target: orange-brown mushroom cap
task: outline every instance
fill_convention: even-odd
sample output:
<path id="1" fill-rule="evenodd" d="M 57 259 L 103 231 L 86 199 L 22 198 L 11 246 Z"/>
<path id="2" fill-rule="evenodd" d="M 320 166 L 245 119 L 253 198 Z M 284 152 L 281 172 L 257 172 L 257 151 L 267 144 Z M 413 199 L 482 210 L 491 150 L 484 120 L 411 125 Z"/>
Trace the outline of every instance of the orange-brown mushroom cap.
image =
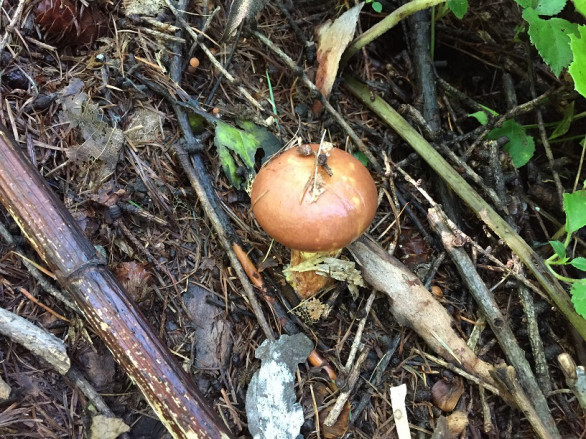
<path id="1" fill-rule="evenodd" d="M 251 198 L 252 208 L 257 221 L 267 234 L 280 243 L 290 248 L 308 252 L 329 251 L 341 249 L 356 239 L 368 228 L 374 217 L 377 207 L 377 189 L 369 171 L 355 158 L 346 152 L 336 148 L 330 149 L 327 163 L 332 172 L 331 177 L 322 166 L 317 168 L 323 191 L 316 200 L 312 202 L 312 189 L 308 182 L 312 180 L 315 170 L 315 155 L 301 156 L 294 147 L 275 158 L 260 170 L 252 185 Z M 319 145 L 312 144 L 312 149 L 317 152 Z"/>

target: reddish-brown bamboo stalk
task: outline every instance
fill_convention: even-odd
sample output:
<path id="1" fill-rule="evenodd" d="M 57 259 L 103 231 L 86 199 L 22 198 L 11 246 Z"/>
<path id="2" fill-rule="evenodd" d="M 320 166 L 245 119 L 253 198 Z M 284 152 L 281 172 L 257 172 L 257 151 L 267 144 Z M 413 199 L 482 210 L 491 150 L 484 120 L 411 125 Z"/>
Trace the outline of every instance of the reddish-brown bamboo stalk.
<path id="1" fill-rule="evenodd" d="M 141 390 L 146 399 L 170 432 L 176 438 L 230 438 L 226 428 L 207 405 L 191 380 L 176 363 L 168 349 L 158 338 L 156 334 L 105 264 L 63 204 L 9 136 L 5 128 L 0 125 L 0 201 L 10 213 L 30 243 L 53 272 L 61 286 L 68 291 L 97 335 L 101 337 L 118 362 Z"/>

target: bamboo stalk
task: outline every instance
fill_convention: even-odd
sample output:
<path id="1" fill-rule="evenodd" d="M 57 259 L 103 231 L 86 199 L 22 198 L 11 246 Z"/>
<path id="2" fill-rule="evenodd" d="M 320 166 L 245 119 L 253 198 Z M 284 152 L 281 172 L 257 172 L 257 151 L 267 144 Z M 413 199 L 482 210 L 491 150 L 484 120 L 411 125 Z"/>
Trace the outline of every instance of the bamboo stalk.
<path id="1" fill-rule="evenodd" d="M 148 402 L 174 438 L 231 438 L 225 427 L 207 405 L 191 380 L 176 363 L 169 351 L 125 292 L 63 204 L 51 190 L 43 178 L 25 157 L 18 146 L 9 136 L 6 129 L 0 125 L 0 200 L 18 224 L 22 232 L 47 265 L 63 288 L 69 292 L 83 315 L 97 335 L 101 337 L 118 362 L 141 391 Z"/>
<path id="2" fill-rule="evenodd" d="M 561 311 L 579 333 L 586 341 L 586 320 L 576 313 L 567 293 L 547 268 L 544 262 L 521 237 L 449 164 L 409 123 L 384 100 L 370 92 L 368 88 L 350 75 L 346 74 L 344 86 L 400 135 L 454 191 L 475 213 L 483 222 L 495 232 L 524 263 Z"/>

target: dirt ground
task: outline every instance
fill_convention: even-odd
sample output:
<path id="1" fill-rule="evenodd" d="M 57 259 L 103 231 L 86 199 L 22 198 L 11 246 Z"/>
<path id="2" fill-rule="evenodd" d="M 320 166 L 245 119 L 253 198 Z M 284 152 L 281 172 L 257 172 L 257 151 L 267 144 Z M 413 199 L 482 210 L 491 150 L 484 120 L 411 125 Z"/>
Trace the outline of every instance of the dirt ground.
<path id="1" fill-rule="evenodd" d="M 498 326 L 508 325 L 535 374 L 561 438 L 585 437 L 585 416 L 558 365 L 558 354 L 567 353 L 580 365 L 586 358 L 581 337 L 507 246 L 387 124 L 351 93 L 338 74 L 326 110 L 314 115 L 317 94 L 306 83 L 316 78 L 315 33 L 318 26 L 352 8 L 351 1 L 270 1 L 246 26 L 221 40 L 230 24 L 225 4 L 189 2 L 185 13 L 170 10 L 164 1 L 127 2 L 46 0 L 36 2 L 5 0 L 0 19 L 0 121 L 72 215 L 169 350 L 168 356 L 190 374 L 207 402 L 236 437 L 250 437 L 245 407 L 247 385 L 261 365 L 254 352 L 267 337 L 225 245 L 237 242 L 251 258 L 265 282 L 265 290 L 251 284 L 272 335 L 300 331 L 311 339 L 326 368 L 305 362 L 298 366 L 295 391 L 306 418 L 300 431 L 303 437 L 396 438 L 397 434 L 388 388 L 405 383 L 407 387 L 406 408 L 412 437 L 539 438 L 526 414 L 461 371 L 467 367 L 447 355 L 442 359 L 422 336 L 392 314 L 393 300 L 366 284 L 354 298 L 345 281 L 336 283 L 302 304 L 282 274 L 290 259 L 290 250 L 269 238 L 253 217 L 246 181 L 268 154 L 285 145 L 326 140 L 352 153 L 367 165 L 379 191 L 378 209 L 368 233 L 386 251 L 416 274 L 448 313 L 456 332 L 487 365 L 510 363 L 502 339 L 495 334 L 427 217 L 431 205 L 419 188 L 440 204 L 469 240 L 461 244 L 503 315 Z M 577 116 L 565 134 L 550 142 L 551 160 L 539 130 L 550 136 L 570 104 L 578 116 L 584 109 L 584 100 L 573 91 L 570 77 L 554 77 L 519 29 L 524 21 L 514 1 L 474 2 L 462 21 L 436 7 L 433 24 L 433 61 L 422 55 L 417 34 L 431 28 L 424 17 L 406 19 L 359 51 L 344 68 L 397 110 L 513 227 L 543 260 L 553 255 L 549 244 L 565 221 L 556 178 L 566 193 L 585 178 L 579 144 L 584 135 Z M 142 395 L 83 316 L 50 292 L 56 290 L 67 297 L 5 208 L 0 208 L 5 235 L 0 241 L 0 307 L 22 317 L 65 342 L 71 363 L 102 397 L 110 412 L 131 427 L 125 438 L 160 438 L 169 435 Z M 58 374 L 48 363 L 11 338 L 0 335 L 0 375 L 12 390 L 0 404 L 0 438 L 87 438 L 97 409 L 71 376 Z M 510 111 L 535 139 L 536 152 L 527 165 L 516 169 L 501 142 L 477 142 L 483 127 L 471 116 L 482 105 L 502 115 Z M 242 121 L 251 121 L 272 135 L 253 156 L 253 172 L 241 155 L 219 148 L 214 119 L 242 129 Z M 364 33 L 402 3 L 383 0 L 381 14 L 365 3 L 358 21 L 356 36 Z M 334 428 L 322 424 L 339 393 L 349 389 L 348 402 Z M 190 173 L 211 180 L 216 204 L 210 208 L 191 183 Z M 584 255 L 584 242 L 575 240 L 574 255 Z M 283 51 L 299 67 L 295 70 L 273 48 Z M 526 109 L 522 105 L 544 95 L 548 99 Z M 354 255 L 345 249 L 338 258 L 354 262 Z M 218 224 L 209 214 L 215 211 L 227 222 Z M 336 391 L 332 385 L 328 370 L 337 372 Z M 227 158 L 232 157 L 234 169 L 226 174 Z M 270 47 L 258 37 L 261 33 L 273 43 Z M 25 262 L 41 270 L 34 275 Z M 185 133 L 190 126 L 195 140 Z"/>

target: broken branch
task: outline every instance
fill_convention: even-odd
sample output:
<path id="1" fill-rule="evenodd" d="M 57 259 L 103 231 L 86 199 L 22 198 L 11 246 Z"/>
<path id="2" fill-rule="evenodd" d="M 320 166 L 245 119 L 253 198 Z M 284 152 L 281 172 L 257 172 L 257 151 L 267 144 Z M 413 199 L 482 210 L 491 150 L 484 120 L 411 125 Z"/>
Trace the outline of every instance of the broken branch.
<path id="1" fill-rule="evenodd" d="M 0 201 L 10 213 L 30 243 L 55 275 L 58 281 L 71 295 L 84 317 L 103 340 L 118 362 L 140 389 L 148 402 L 173 436 L 177 438 L 184 438 L 202 435 L 213 438 L 230 438 L 225 428 L 205 402 L 192 382 L 174 360 L 172 356 L 123 289 L 91 243 L 85 237 L 75 220 L 7 133 L 5 127 L 0 127 Z"/>

